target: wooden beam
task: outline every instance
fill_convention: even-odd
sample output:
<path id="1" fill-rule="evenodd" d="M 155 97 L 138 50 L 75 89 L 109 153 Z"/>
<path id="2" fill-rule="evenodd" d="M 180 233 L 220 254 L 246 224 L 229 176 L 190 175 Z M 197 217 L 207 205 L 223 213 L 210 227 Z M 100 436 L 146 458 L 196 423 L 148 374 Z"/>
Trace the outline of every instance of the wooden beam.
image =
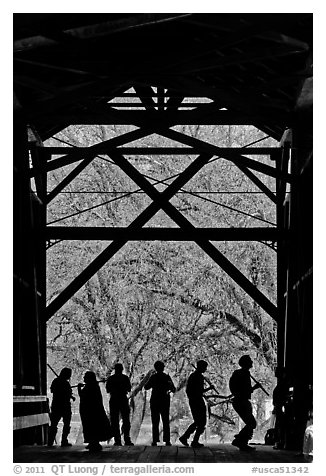
<path id="1" fill-rule="evenodd" d="M 176 97 L 176 96 L 171 95 L 169 90 L 168 89 L 167 95 L 168 99 L 166 102 L 166 109 L 174 109 L 176 110 L 181 105 L 184 98 L 183 96 Z"/>
<path id="2" fill-rule="evenodd" d="M 194 241 L 197 239 L 203 239 L 211 241 L 277 241 L 279 237 L 276 227 L 244 228 L 196 228 L 190 232 L 179 228 L 164 227 L 156 228 L 147 227 L 138 229 L 131 230 L 127 227 L 77 227 L 55 226 L 48 226 L 45 231 L 45 239 L 78 240 L 108 240 L 126 239 L 129 241 L 152 241 L 156 240 L 163 241 Z"/>
<path id="3" fill-rule="evenodd" d="M 284 100 L 267 98 L 262 95 L 263 90 L 256 92 L 258 87 L 255 87 L 255 93 L 250 92 L 246 89 L 234 91 L 224 88 L 215 88 L 202 83 L 198 80 L 181 75 L 177 77 L 165 77 L 162 75 L 158 78 L 153 78 L 153 82 L 166 88 L 170 88 L 169 91 L 174 91 L 174 95 L 181 95 L 180 90 L 185 97 L 205 97 L 216 101 L 220 103 L 225 107 L 229 107 L 237 110 L 241 104 L 241 110 L 250 113 L 263 110 L 268 111 L 276 111 L 283 112 L 288 110 Z"/>
<path id="4" fill-rule="evenodd" d="M 49 139 L 51 138 L 66 128 L 69 127 L 69 124 L 59 123 L 61 124 L 52 124 L 51 126 L 44 128 L 39 124 L 38 127 L 38 132 L 39 130 L 40 135 L 44 141 Z"/>
<path id="5" fill-rule="evenodd" d="M 46 198 L 46 204 L 50 203 L 72 180 L 78 176 L 80 172 L 86 168 L 92 161 L 97 154 L 97 152 L 103 144 L 109 144 L 114 146 L 118 146 L 144 137 L 151 133 L 151 130 L 142 129 L 138 129 L 108 140 L 99 144 L 86 148 L 85 149 L 83 161 L 69 174 L 50 192 L 48 194 Z M 72 162 L 67 162 L 68 157 L 71 152 L 70 152 L 65 156 L 60 158 L 60 164 L 66 164 Z M 83 159 L 80 156 L 79 160 Z M 49 170 L 49 167 L 46 168 Z"/>
<path id="6" fill-rule="evenodd" d="M 101 154 L 104 154 L 116 151 L 125 155 L 199 155 L 198 151 L 195 148 L 185 147 L 130 147 L 126 146 L 120 147 L 117 150 L 115 146 L 108 144 L 102 148 Z M 78 159 L 84 153 L 88 151 L 89 147 L 44 147 L 48 155 L 58 155 L 67 154 L 67 152 L 71 155 L 75 155 Z M 244 150 L 239 148 L 235 148 L 235 150 Z M 50 162 L 55 162 L 55 159 Z"/>
<path id="7" fill-rule="evenodd" d="M 164 103 L 161 101 L 166 97 L 162 96 L 156 96 L 160 101 L 151 108 L 155 107 L 159 107 L 160 110 L 164 110 L 162 106 L 166 109 L 187 108 L 197 108 L 209 103 L 195 102 L 183 103 L 181 98 L 170 98 L 176 101 L 174 105 L 172 101 Z M 137 102 L 111 102 L 106 105 L 112 108 L 129 108 L 134 109 L 144 107 L 144 104 Z M 149 99 L 148 97 L 142 96 L 141 99 Z"/>
<path id="8" fill-rule="evenodd" d="M 48 100 L 44 100 L 33 103 L 31 106 L 25 106 L 22 112 L 32 122 L 39 117 L 43 123 L 43 118 L 50 112 L 59 110 L 61 108 L 70 104 L 74 104 L 80 100 L 84 101 L 87 96 L 94 96 L 94 90 L 98 94 L 110 91 L 111 96 L 115 92 L 119 92 L 124 89 L 125 91 L 129 87 L 131 78 L 119 82 L 119 86 L 116 86 L 117 82 L 110 78 L 102 78 L 98 80 L 98 79 L 89 80 L 75 86 L 66 88 L 61 90 L 60 94 L 55 97 Z M 59 114 L 57 123 L 66 123 L 62 114 Z"/>
<path id="9" fill-rule="evenodd" d="M 307 78 L 303 83 L 302 88 L 298 97 L 296 105 L 296 110 L 300 113 L 302 113 L 302 111 L 309 111 L 312 115 L 313 99 L 313 81 L 312 76 L 311 78 Z"/>
<path id="10" fill-rule="evenodd" d="M 180 105 L 184 98 L 189 98 L 210 99 L 215 102 L 219 102 L 225 104 L 226 101 L 234 106 L 239 106 L 239 101 L 240 99 L 242 104 L 244 99 L 246 99 L 246 103 L 248 106 L 252 102 L 255 104 L 259 103 L 260 108 L 267 108 L 270 110 L 286 110 L 285 107 L 284 101 L 277 99 L 270 99 L 262 97 L 246 91 L 235 92 L 232 94 L 229 90 L 220 88 L 213 88 L 194 81 L 188 78 L 184 78 L 185 85 L 182 88 L 180 84 L 181 79 L 178 80 L 170 78 L 158 81 L 159 84 L 164 84 L 165 82 L 170 85 L 175 81 L 175 86 L 167 91 L 165 95 L 168 98 L 178 100 Z M 125 98 L 125 99 L 138 97 L 138 94 L 132 93 L 127 93 L 113 96 L 115 100 Z M 258 91 L 263 93 L 263 88 L 259 86 Z M 114 99 L 108 96 L 107 101 Z M 182 93 L 178 91 L 178 87 L 182 89 Z M 160 89 L 164 89 L 162 85 Z"/>
<path id="11" fill-rule="evenodd" d="M 35 174 L 35 182 L 36 192 L 39 199 L 44 203 L 46 198 L 46 187 L 47 181 L 46 166 L 46 162 L 42 160 L 43 156 L 42 155 L 43 144 L 40 142 L 29 142 L 29 146 L 31 158 L 32 160 L 33 168 L 39 172 Z"/>
<path id="12" fill-rule="evenodd" d="M 293 117 L 292 113 L 282 113 L 271 112 L 267 114 L 257 112 L 247 113 L 216 109 L 212 111 L 206 104 L 191 110 L 162 111 L 130 110 L 119 110 L 108 107 L 106 111 L 83 111 L 72 113 L 68 111 L 63 114 L 49 113 L 44 113 L 42 120 L 46 126 L 47 123 L 63 122 L 72 125 L 95 125 L 99 124 L 106 125 L 128 125 L 133 124 L 142 126 L 146 123 L 154 123 L 159 120 L 162 126 L 168 127 L 171 122 L 180 125 L 253 125 L 260 122 L 271 124 L 281 124 L 283 128 L 290 127 L 293 123 Z"/>
<path id="13" fill-rule="evenodd" d="M 124 146 L 118 148 L 116 152 L 120 152 L 126 155 L 197 155 L 199 154 L 198 148 L 192 147 L 136 147 L 138 146 L 132 147 Z M 281 149 L 278 147 L 221 147 L 218 149 L 227 152 L 233 152 L 248 155 L 272 155 L 278 152 Z M 42 148 L 47 152 L 48 155 L 60 155 L 64 154 L 79 155 L 88 151 L 89 147 L 46 147 Z M 104 144 L 99 153 L 104 154 L 107 152 L 115 151 L 116 145 L 108 143 L 101 143 Z"/>
<path id="14" fill-rule="evenodd" d="M 287 300 L 285 296 L 288 287 L 289 269 L 289 253 L 291 240 L 288 239 L 284 232 L 288 230 L 288 226 L 287 222 L 289 217 L 290 211 L 285 201 L 286 195 L 286 185 L 280 180 L 276 180 L 276 189 L 277 205 L 276 210 L 277 224 L 277 228 L 279 232 L 279 238 L 277 242 L 277 303 L 279 311 L 279 320 L 277 328 L 277 340 L 278 344 L 277 353 L 277 360 L 279 365 L 284 367 L 285 363 L 286 331 L 286 326 Z M 280 171 L 287 170 L 290 156 L 290 146 L 292 139 L 292 134 L 290 132 L 284 134 L 282 143 L 283 145 L 279 152 L 279 158 L 276 163 L 276 165 Z"/>
<path id="15" fill-rule="evenodd" d="M 47 400 L 47 396 L 45 395 L 14 395 L 13 398 L 13 403 L 23 403 L 46 402 Z"/>
<path id="16" fill-rule="evenodd" d="M 144 106 L 148 110 L 155 110 L 156 105 L 154 101 L 152 96 L 154 96 L 154 92 L 150 86 L 143 86 L 137 85 L 139 86 L 134 86 L 134 88 L 139 97 L 142 103 L 138 103 L 138 107 L 140 106 Z M 112 107 L 111 103 L 107 104 Z M 136 105 L 136 103 L 133 104 Z"/>
<path id="17" fill-rule="evenodd" d="M 158 135 L 162 129 L 159 122 L 158 122 L 151 126 L 146 128 L 144 127 L 141 129 L 132 131 L 114 138 L 102 142 L 86 148 L 68 147 L 66 149 L 66 155 L 57 160 L 57 164 L 55 168 L 62 167 L 70 164 L 76 162 L 74 155 L 80 148 L 85 154 L 85 159 L 91 157 L 93 158 L 99 154 L 106 153 L 108 148 L 120 146 L 151 134 L 155 131 Z M 31 177 L 35 173 L 31 168 Z M 82 161 L 82 158 L 77 159 Z M 50 168 L 46 170 L 52 170 Z M 58 163 L 60 164 L 58 167 Z"/>
<path id="18" fill-rule="evenodd" d="M 93 161 L 94 157 L 89 157 L 85 159 L 79 164 L 60 182 L 52 191 L 47 194 L 46 199 L 46 204 L 48 205 L 52 200 L 56 198 L 58 194 L 74 180 L 89 164 Z"/>
<path id="19" fill-rule="evenodd" d="M 254 123 L 253 126 L 267 135 L 278 141 L 280 140 L 285 129 L 282 125 L 270 125 L 259 123 Z"/>
<path id="20" fill-rule="evenodd" d="M 167 96 L 160 96 L 154 95 L 159 100 L 158 103 L 148 104 L 146 109 L 156 109 L 158 108 L 162 111 L 168 109 L 177 109 L 201 108 L 207 104 L 213 104 L 206 102 L 182 102 L 184 98 L 172 98 L 168 97 L 169 101 L 171 98 L 171 101 L 164 103 L 163 101 Z M 105 104 L 111 108 L 136 109 L 143 108 L 144 104 L 137 102 L 121 102 L 116 101 Z M 147 96 L 138 96 L 142 99 L 152 99 Z M 223 108 L 222 106 L 218 106 L 217 109 Z M 96 112 L 96 110 L 93 111 Z"/>
<path id="21" fill-rule="evenodd" d="M 168 107 L 165 103 L 165 99 L 164 88 L 158 87 L 156 96 L 157 100 L 158 110 L 164 111 L 164 109 Z"/>
<path id="22" fill-rule="evenodd" d="M 272 58 L 288 56 L 305 53 L 308 49 L 308 45 L 304 44 L 298 45 L 283 44 L 279 45 L 274 45 L 269 48 L 261 48 L 251 49 L 248 51 L 244 50 L 238 54 L 230 55 L 226 55 L 220 58 L 217 57 L 213 62 L 211 57 L 202 61 L 197 61 L 191 65 L 179 68 L 176 64 L 174 74 L 188 74 L 198 72 L 215 70 L 226 66 L 243 64 L 250 62 L 255 62 Z"/>
<path id="23" fill-rule="evenodd" d="M 35 73 L 39 75 L 39 69 L 44 69 L 52 71 L 57 71 L 75 74 L 84 76 L 88 76 L 88 79 L 98 79 L 101 77 L 89 71 L 79 70 L 63 66 L 60 66 L 37 61 L 33 61 L 25 59 L 19 58 L 14 58 L 14 64 L 21 65 L 27 65 L 27 67 L 34 68 Z M 54 90 L 54 92 L 58 93 L 60 91 Z M 37 86 L 37 82 L 35 85 Z M 26 72 L 26 66 L 25 67 Z M 22 76 L 25 77 L 27 76 Z"/>
<path id="24" fill-rule="evenodd" d="M 51 171 L 84 159 L 86 154 L 89 152 L 89 147 L 42 147 L 40 153 L 44 162 L 43 166 L 47 172 Z M 199 155 L 200 151 L 198 148 L 180 147 L 119 147 L 117 150 L 114 142 L 110 144 L 110 140 L 100 144 L 103 146 L 98 154 L 106 154 L 116 150 L 126 155 L 144 155 L 148 156 L 157 155 Z M 223 152 L 234 152 L 246 155 L 269 155 L 272 161 L 280 148 L 271 147 L 253 148 L 222 147 Z M 34 177 L 40 170 L 36 167 L 29 168 L 29 176 Z M 63 155 L 65 156 L 51 160 L 51 155 Z"/>
<path id="25" fill-rule="evenodd" d="M 14 85 L 20 85 L 29 89 L 41 91 L 49 95 L 49 97 L 52 97 L 59 94 L 59 92 L 58 88 L 55 88 L 48 83 L 26 76 L 28 75 L 23 75 L 15 74 L 14 79 Z"/>
<path id="26" fill-rule="evenodd" d="M 43 425 L 47 425 L 50 423 L 49 414 L 47 413 L 43 413 L 41 414 L 37 414 L 22 416 L 18 416 L 13 418 L 13 430 L 21 430 L 27 428 Z"/>
<path id="27" fill-rule="evenodd" d="M 48 194 L 46 199 L 46 203 L 50 203 L 72 180 L 78 176 L 80 172 L 86 168 L 91 162 L 97 154 L 96 151 L 101 150 L 101 146 L 102 148 L 105 143 L 107 146 L 108 140 L 103 143 L 97 144 L 89 148 L 86 153 L 86 156 L 83 160 L 68 176 L 64 178 L 60 184 Z M 110 140 L 110 145 L 114 144 L 116 146 L 125 144 L 126 142 L 130 142 L 139 138 L 141 138 L 154 132 L 160 133 L 162 127 L 159 121 L 157 122 L 154 121 L 155 127 L 143 127 L 142 129 L 134 131 Z M 57 160 L 60 161 L 60 164 L 67 163 L 67 156 L 64 157 Z M 167 127 L 172 124 L 170 124 L 164 126 Z M 159 111 L 154 111 L 157 113 Z"/>
<path id="28" fill-rule="evenodd" d="M 292 176 L 287 173 L 281 172 L 275 168 L 257 161 L 252 160 L 237 152 L 233 152 L 232 150 L 225 150 L 214 145 L 210 144 L 198 139 L 181 133 L 171 129 L 163 130 L 159 134 L 168 138 L 193 147 L 204 152 L 219 156 L 231 161 L 237 165 L 247 167 L 249 168 L 270 176 L 280 178 L 288 182 L 292 182 Z"/>
<path id="29" fill-rule="evenodd" d="M 155 120 L 151 122 L 149 121 L 144 124 L 139 125 L 144 128 L 148 127 L 149 133 L 155 132 L 162 135 L 161 132 L 163 129 L 167 129 L 176 123 L 173 120 L 173 114 L 169 116 L 170 118 L 168 122 L 164 121 L 163 122 L 159 120 L 160 114 L 158 111 L 154 111 L 157 112 Z M 101 153 L 105 153 L 107 146 L 108 141 L 104 141 L 89 148 L 89 152 L 86 153 L 97 155 Z M 70 153 L 73 153 L 69 149 L 68 156 L 58 159 L 58 161 L 61 161 L 61 166 L 67 165 L 76 161 L 69 156 Z M 199 113 L 198 120 L 199 120 L 198 124 L 201 124 L 201 119 L 205 114 L 203 110 Z M 206 143 L 200 141 L 201 145 Z M 119 137 L 115 139 L 119 142 Z M 78 148 L 69 148 L 75 150 Z M 212 149 L 208 152 L 211 154 Z M 148 114 L 148 111 L 144 111 L 144 112 Z M 214 149 L 215 146 L 210 146 Z M 117 145 L 123 145 L 119 144 L 117 141 Z M 165 111 L 164 114 L 168 114 Z M 112 138 L 111 141 L 115 141 Z M 180 142 L 182 141 L 176 139 Z M 57 166 L 54 168 L 58 168 Z M 206 145 L 209 146 L 209 144 Z"/>
<path id="30" fill-rule="evenodd" d="M 62 32 L 62 24 L 56 22 L 53 15 L 49 23 L 45 17 L 45 22 L 43 26 L 44 32 L 40 29 L 39 24 L 36 30 L 31 30 L 30 37 L 16 39 L 14 43 L 14 50 L 19 52 L 43 46 L 53 45 L 52 41 L 47 40 L 47 31 L 50 30 L 51 36 L 66 34 L 62 39 L 68 38 L 77 41 L 96 38 L 103 35 L 108 36 L 125 31 L 139 29 L 144 27 L 161 23 L 177 21 L 194 14 L 181 14 L 143 13 L 141 14 L 133 14 L 125 18 L 121 18 L 106 20 L 104 13 L 102 20 L 98 19 L 98 23 L 91 23 L 91 17 L 83 24 L 79 26 L 75 26 L 76 19 L 75 18 L 71 28 L 68 25 L 64 27 L 64 32 Z M 28 26 L 30 29 L 30 22 Z"/>
<path id="31" fill-rule="evenodd" d="M 162 92 L 157 94 L 156 97 L 161 97 L 174 98 L 183 100 L 185 96 L 185 95 L 182 94 L 174 91 L 175 90 L 169 90 L 164 94 L 164 96 Z M 138 98 L 139 96 L 138 94 L 134 93 L 126 93 L 119 95 L 115 95 L 116 100 L 117 99 L 126 98 Z M 189 97 L 196 98 L 201 98 L 206 97 L 201 94 L 192 94 L 185 97 Z M 160 91 L 163 91 L 165 88 L 163 86 L 159 86 Z M 148 97 L 152 97 L 152 95 L 150 96 L 146 96 Z"/>
<path id="32" fill-rule="evenodd" d="M 246 167 L 241 165 L 240 163 L 237 163 L 237 167 L 264 193 L 270 200 L 276 204 L 277 202 L 276 195 L 253 173 Z"/>

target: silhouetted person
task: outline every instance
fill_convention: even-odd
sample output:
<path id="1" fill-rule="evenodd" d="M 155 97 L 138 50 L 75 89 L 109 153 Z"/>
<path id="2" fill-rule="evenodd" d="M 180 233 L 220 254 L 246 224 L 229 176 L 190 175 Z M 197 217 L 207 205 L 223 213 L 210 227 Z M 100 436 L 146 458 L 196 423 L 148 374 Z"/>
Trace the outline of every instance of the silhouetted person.
<path id="1" fill-rule="evenodd" d="M 108 378 L 106 384 L 106 389 L 110 396 L 110 400 L 109 405 L 112 430 L 116 446 L 120 446 L 121 444 L 120 424 L 119 423 L 121 414 L 122 422 L 122 429 L 124 436 L 124 441 L 125 445 L 133 445 L 130 439 L 130 410 L 127 395 L 131 389 L 131 384 L 127 375 L 123 374 L 123 366 L 120 362 L 115 365 L 115 373 Z"/>
<path id="2" fill-rule="evenodd" d="M 144 386 L 145 390 L 153 389 L 152 390 L 150 402 L 152 425 L 152 446 L 156 446 L 159 441 L 159 426 L 160 418 L 162 419 L 163 431 L 163 440 L 167 446 L 171 446 L 170 437 L 169 411 L 170 409 L 170 392 L 175 392 L 176 390 L 171 378 L 168 374 L 164 373 L 164 363 L 161 361 L 155 361 L 154 366 L 156 373 L 151 376 L 148 382 Z"/>
<path id="3" fill-rule="evenodd" d="M 252 387 L 251 383 L 250 368 L 252 367 L 253 363 L 249 355 L 243 355 L 239 360 L 239 364 L 241 368 L 234 371 L 230 379 L 229 384 L 230 390 L 233 395 L 232 403 L 233 407 L 245 424 L 241 431 L 235 437 L 232 443 L 235 446 L 244 451 L 251 451 L 256 449 L 247 444 L 253 435 L 253 430 L 256 428 L 257 424 L 252 412 L 251 397 L 251 393 L 256 389 L 262 387 L 258 383 Z"/>
<path id="4" fill-rule="evenodd" d="M 70 430 L 70 425 L 72 413 L 71 410 L 71 399 L 76 400 L 74 399 L 69 381 L 71 377 L 72 372 L 70 368 L 63 368 L 58 376 L 52 382 L 50 389 L 53 394 L 50 416 L 50 420 L 51 424 L 49 428 L 48 442 L 48 446 L 53 446 L 57 431 L 57 426 L 61 418 L 63 419 L 63 426 L 61 444 L 62 447 L 68 446 L 72 446 L 68 441 L 68 437 Z"/>
<path id="5" fill-rule="evenodd" d="M 285 369 L 282 367 L 277 367 L 275 371 L 275 375 L 278 379 L 277 384 L 273 391 L 273 413 L 275 416 L 275 436 L 274 449 L 284 449 L 285 445 L 286 418 L 285 413 L 285 408 L 288 400 L 289 394 L 289 386 L 287 381 Z"/>
<path id="6" fill-rule="evenodd" d="M 208 363 L 203 360 L 199 360 L 196 366 L 196 370 L 189 376 L 186 388 L 186 392 L 189 402 L 189 404 L 193 418 L 193 422 L 179 439 L 182 444 L 189 447 L 188 439 L 193 432 L 195 432 L 191 445 L 193 447 L 200 447 L 205 446 L 199 442 L 199 437 L 204 432 L 206 424 L 206 405 L 204 399 L 204 393 L 212 388 L 212 386 L 205 388 L 204 385 L 205 380 L 202 374 L 207 370 Z"/>
<path id="7" fill-rule="evenodd" d="M 112 435 L 110 424 L 103 405 L 102 393 L 98 384 L 95 373 L 91 371 L 87 371 L 84 376 L 84 380 L 85 384 L 78 384 L 78 392 L 80 399 L 80 405 L 79 410 L 83 429 L 84 441 L 89 444 L 86 448 L 91 452 L 100 451 L 102 447 L 99 442 L 110 439 Z"/>

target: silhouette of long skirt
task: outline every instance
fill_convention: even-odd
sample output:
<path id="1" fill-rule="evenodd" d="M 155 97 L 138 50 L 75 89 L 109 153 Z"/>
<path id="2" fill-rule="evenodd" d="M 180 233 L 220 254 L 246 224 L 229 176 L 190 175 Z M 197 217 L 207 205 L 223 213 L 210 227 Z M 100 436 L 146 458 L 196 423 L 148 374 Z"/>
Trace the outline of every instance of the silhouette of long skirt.
<path id="1" fill-rule="evenodd" d="M 96 441 L 104 441 L 109 440 L 112 436 L 111 426 L 103 405 L 102 395 L 99 386 L 96 384 L 86 384 L 80 392 L 80 415 L 83 429 L 84 441 L 88 443 Z"/>

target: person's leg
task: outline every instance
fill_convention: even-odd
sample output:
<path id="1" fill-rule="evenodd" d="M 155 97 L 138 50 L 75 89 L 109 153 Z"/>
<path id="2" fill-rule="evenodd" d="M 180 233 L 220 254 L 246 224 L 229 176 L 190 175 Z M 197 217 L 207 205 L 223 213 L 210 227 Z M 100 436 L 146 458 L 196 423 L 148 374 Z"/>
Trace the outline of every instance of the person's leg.
<path id="1" fill-rule="evenodd" d="M 191 423 L 187 429 L 184 434 L 185 439 L 188 439 L 195 430 L 196 430 L 197 426 L 195 422 Z"/>
<path id="2" fill-rule="evenodd" d="M 152 444 L 155 444 L 160 441 L 159 436 L 159 426 L 160 416 L 159 409 L 157 403 L 158 402 L 152 401 L 150 403 L 151 414 L 152 426 Z"/>
<path id="3" fill-rule="evenodd" d="M 184 434 L 179 437 L 179 440 L 183 445 L 188 446 L 189 446 L 188 442 L 187 441 L 188 439 L 191 435 L 196 429 L 196 423 L 194 422 L 192 423 L 191 423 L 184 433 Z"/>
<path id="4" fill-rule="evenodd" d="M 256 421 L 252 413 L 252 406 L 249 400 L 245 400 L 241 401 L 233 401 L 233 407 L 245 424 L 243 428 L 235 438 L 237 444 L 234 446 L 247 446 L 249 441 L 253 435 L 253 430 L 257 427 Z"/>
<path id="5" fill-rule="evenodd" d="M 118 402 L 114 401 L 111 396 L 109 406 L 112 431 L 115 440 L 115 444 L 117 445 L 121 445 L 121 439 L 119 423 L 119 417 L 120 413 L 119 406 Z"/>
<path id="6" fill-rule="evenodd" d="M 194 413 L 196 406 L 196 402 L 193 402 L 189 400 L 189 404 L 192 414 L 194 420 L 193 423 L 191 423 L 184 433 L 179 439 L 180 442 L 186 446 L 189 446 L 187 440 L 196 429 L 197 427 L 197 425 L 195 421 Z"/>
<path id="7" fill-rule="evenodd" d="M 204 432 L 206 425 L 206 406 L 204 400 L 203 400 L 199 402 L 198 402 L 193 412 L 194 420 L 196 424 L 196 429 L 192 443 L 192 446 L 201 446 L 203 445 L 199 443 L 199 439 L 200 435 Z"/>
<path id="8" fill-rule="evenodd" d="M 132 443 L 130 439 L 130 410 L 127 398 L 125 400 L 121 402 L 121 406 L 120 408 L 122 419 L 123 425 L 122 430 L 123 428 L 124 439 L 124 443 L 127 445 L 131 445 Z"/>
<path id="9" fill-rule="evenodd" d="M 68 437 L 70 430 L 71 417 L 72 415 L 70 406 L 64 410 L 63 415 L 63 426 L 61 442 L 61 446 L 71 446 L 71 445 L 68 441 Z"/>
<path id="10" fill-rule="evenodd" d="M 170 402 L 168 401 L 169 402 L 164 402 L 161 406 L 160 412 L 161 414 L 163 429 L 163 440 L 166 444 L 170 444 L 170 425 L 169 418 Z"/>
<path id="11" fill-rule="evenodd" d="M 61 412 L 55 409 L 51 409 L 50 418 L 50 423 L 48 438 L 48 446 L 52 446 L 54 443 L 55 438 L 57 433 L 57 426 L 62 416 Z"/>
<path id="12" fill-rule="evenodd" d="M 285 443 L 285 416 L 281 408 L 276 411 L 275 432 L 275 436 L 274 449 L 284 449 Z"/>

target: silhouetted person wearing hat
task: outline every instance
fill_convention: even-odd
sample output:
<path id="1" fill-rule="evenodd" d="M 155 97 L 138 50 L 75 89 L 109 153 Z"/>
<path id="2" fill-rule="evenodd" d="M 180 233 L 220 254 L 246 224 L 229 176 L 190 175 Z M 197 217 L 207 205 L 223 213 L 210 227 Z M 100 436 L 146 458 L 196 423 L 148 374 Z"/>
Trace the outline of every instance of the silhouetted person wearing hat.
<path id="1" fill-rule="evenodd" d="M 110 400 L 109 405 L 112 430 L 116 446 L 121 446 L 120 419 L 120 414 L 122 419 L 122 429 L 124 436 L 124 444 L 131 447 L 133 444 L 130 439 L 130 411 L 127 394 L 131 391 L 131 384 L 128 376 L 123 373 L 123 366 L 120 362 L 115 365 L 115 373 L 108 378 L 106 384 L 106 390 L 110 395 Z"/>
<path id="2" fill-rule="evenodd" d="M 156 446 L 159 441 L 159 426 L 160 418 L 162 419 L 163 431 L 163 440 L 167 446 L 171 446 L 170 437 L 169 411 L 170 409 L 170 392 L 175 392 L 176 390 L 171 378 L 168 374 L 164 373 L 164 363 L 161 361 L 155 361 L 154 366 L 156 373 L 151 376 L 148 382 L 144 386 L 145 390 L 153 389 L 152 390 L 150 402 L 152 425 L 152 446 Z"/>
<path id="3" fill-rule="evenodd" d="M 75 401 L 75 397 L 73 397 L 71 387 L 69 382 L 72 372 L 70 368 L 63 368 L 58 376 L 52 382 L 50 389 L 53 394 L 50 417 L 51 424 L 49 428 L 48 442 L 48 446 L 53 446 L 57 431 L 57 426 L 61 418 L 63 419 L 63 426 L 61 444 L 62 447 L 68 446 L 72 446 L 68 441 L 68 437 L 70 430 L 70 425 L 72 413 L 71 410 L 71 399 Z"/>
<path id="4" fill-rule="evenodd" d="M 193 418 L 193 422 L 179 439 L 180 442 L 185 446 L 189 446 L 187 439 L 195 432 L 191 446 L 197 448 L 204 446 L 203 444 L 199 443 L 199 437 L 204 432 L 207 420 L 206 413 L 206 405 L 204 399 L 204 393 L 207 391 L 212 389 L 212 385 L 204 389 L 204 378 L 202 374 L 207 370 L 208 363 L 203 360 L 199 360 L 197 363 L 196 369 L 189 377 L 187 382 L 186 391 L 188 398 L 191 411 Z"/>
<path id="5" fill-rule="evenodd" d="M 250 368 L 252 367 L 253 363 L 249 355 L 243 355 L 239 360 L 239 364 L 241 368 L 234 371 L 230 379 L 229 384 L 230 390 L 233 395 L 232 403 L 233 407 L 245 424 L 241 431 L 235 437 L 232 443 L 235 446 L 244 451 L 251 451 L 255 449 L 247 444 L 253 435 L 253 430 L 256 428 L 257 424 L 252 412 L 251 397 L 251 393 L 256 389 L 262 387 L 258 383 L 252 387 L 251 383 Z"/>
<path id="6" fill-rule="evenodd" d="M 78 386 L 78 392 L 80 399 L 80 403 L 79 410 L 83 429 L 84 441 L 89 444 L 86 448 L 91 452 L 101 451 L 102 447 L 99 442 L 110 439 L 112 435 L 110 423 L 106 414 L 103 404 L 102 394 L 94 372 L 90 371 L 87 371 L 84 376 L 84 380 L 85 384 L 79 383 Z"/>

